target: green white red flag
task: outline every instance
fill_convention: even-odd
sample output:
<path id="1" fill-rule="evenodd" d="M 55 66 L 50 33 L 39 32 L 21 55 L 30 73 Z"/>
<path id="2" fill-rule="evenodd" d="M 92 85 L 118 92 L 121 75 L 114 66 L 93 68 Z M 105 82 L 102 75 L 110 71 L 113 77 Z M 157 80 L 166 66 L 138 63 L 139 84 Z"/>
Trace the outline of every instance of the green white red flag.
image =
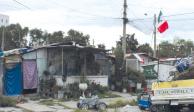
<path id="1" fill-rule="evenodd" d="M 160 33 L 163 33 L 164 32 L 169 28 L 167 20 L 162 19 L 162 12 L 160 11 L 158 18 L 158 27 L 157 28 Z"/>

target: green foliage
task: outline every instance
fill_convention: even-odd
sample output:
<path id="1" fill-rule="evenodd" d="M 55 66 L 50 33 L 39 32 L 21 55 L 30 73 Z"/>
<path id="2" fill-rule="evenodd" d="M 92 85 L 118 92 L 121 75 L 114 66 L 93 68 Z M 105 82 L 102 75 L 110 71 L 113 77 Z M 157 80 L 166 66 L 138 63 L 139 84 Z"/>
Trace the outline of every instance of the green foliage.
<path id="1" fill-rule="evenodd" d="M 176 49 L 175 45 L 167 41 L 164 41 L 160 43 L 159 46 L 159 57 L 174 57 L 176 54 Z"/>
<path id="2" fill-rule="evenodd" d="M 97 46 L 99 47 L 97 48 L 104 49 L 106 48 L 104 44 L 98 44 Z"/>
<path id="3" fill-rule="evenodd" d="M 144 74 L 139 71 L 134 70 L 130 69 L 128 69 L 127 76 L 129 77 L 127 78 L 136 82 L 141 82 L 139 83 L 145 82 L 145 76 L 143 75 Z"/>
<path id="4" fill-rule="evenodd" d="M 126 38 L 126 52 L 128 53 L 132 53 L 137 52 L 137 47 L 139 43 L 138 42 L 136 38 L 135 39 L 135 34 L 130 35 L 128 34 Z M 122 38 L 121 36 L 120 41 L 117 42 L 117 46 L 118 45 L 122 46 L 122 40 L 123 36 Z"/>
<path id="5" fill-rule="evenodd" d="M 16 104 L 16 100 L 11 98 L 7 97 L 0 96 L 0 107 L 14 107 Z"/>
<path id="6" fill-rule="evenodd" d="M 121 97 L 118 95 L 114 94 L 110 92 L 104 92 L 106 93 L 101 93 L 97 94 L 99 98 L 110 98 Z"/>
<path id="7" fill-rule="evenodd" d="M 147 53 L 147 54 L 152 56 L 153 54 L 153 50 L 148 43 L 147 43 L 140 45 L 138 48 L 138 52 L 140 52 Z"/>
<path id="8" fill-rule="evenodd" d="M 79 44 L 85 46 L 89 45 L 89 41 L 90 37 L 89 35 L 85 35 L 81 32 L 71 29 L 67 32 L 67 36 L 63 39 L 66 41 L 74 41 Z"/>
<path id="9" fill-rule="evenodd" d="M 171 43 L 168 41 L 164 41 L 159 44 L 159 57 L 165 58 L 174 57 L 183 57 L 187 56 L 191 54 L 191 51 L 194 47 L 194 45 L 192 41 L 190 40 L 178 39 L 178 38 L 172 43 Z"/>
<path id="10" fill-rule="evenodd" d="M 72 112 L 89 112 L 87 110 L 83 110 L 77 109 Z"/>
<path id="11" fill-rule="evenodd" d="M 137 101 L 133 99 L 133 101 L 132 99 L 129 103 L 129 105 L 133 106 L 137 106 Z"/>
<path id="12" fill-rule="evenodd" d="M 52 106 L 54 105 L 54 101 L 50 99 L 48 100 L 42 100 L 38 103 L 45 105 Z"/>
<path id="13" fill-rule="evenodd" d="M 11 24 L 8 26 L 4 27 L 0 27 L 0 45 L 2 42 L 2 33 L 4 29 L 4 46 L 5 50 L 8 50 L 18 48 L 21 46 L 21 47 L 25 47 L 27 45 L 27 41 L 25 37 L 27 36 L 29 30 L 28 27 L 26 27 L 22 28 L 20 24 Z"/>
<path id="14" fill-rule="evenodd" d="M 68 85 L 69 87 L 69 91 L 70 92 L 66 93 L 68 98 L 78 99 L 81 95 L 81 90 L 79 88 L 79 83 L 75 82 L 77 83 L 70 84 Z"/>
<path id="15" fill-rule="evenodd" d="M 47 41 L 49 41 L 46 43 L 53 44 L 51 43 L 63 42 L 64 40 L 64 32 L 60 31 L 58 31 L 51 33 L 47 34 L 47 39 L 48 37 Z"/>
<path id="16" fill-rule="evenodd" d="M 127 35 L 126 40 L 126 45 L 127 51 L 126 49 L 127 53 L 132 53 L 137 52 L 137 47 L 139 43 L 138 42 L 136 38 L 135 37 L 135 33 L 131 35 Z"/>
<path id="17" fill-rule="evenodd" d="M 114 102 L 109 104 L 108 107 L 109 108 L 115 108 L 122 107 L 127 105 L 136 106 L 137 104 L 138 103 L 134 100 L 129 101 L 125 100 L 118 100 Z"/>
<path id="18" fill-rule="evenodd" d="M 85 90 L 85 95 L 88 96 L 90 92 L 92 96 L 93 95 L 97 95 L 101 98 L 110 97 L 108 98 L 113 97 L 117 97 L 117 95 L 112 94 L 108 93 L 108 87 L 101 86 L 100 84 L 96 84 L 94 83 L 90 84 L 89 81 L 86 81 L 86 82 L 88 85 L 88 87 L 86 91 Z M 68 92 L 64 93 L 66 94 L 68 99 L 72 99 L 77 100 L 82 94 L 82 92 L 79 88 L 79 83 L 75 83 L 67 85 L 70 86 L 67 88 L 69 88 Z"/>
<path id="19" fill-rule="evenodd" d="M 47 38 L 48 38 L 50 34 L 49 35 L 46 31 L 42 31 L 41 29 L 34 28 L 36 29 L 31 29 L 29 33 L 30 33 L 31 41 L 32 47 L 34 43 L 35 43 L 41 46 L 42 45 L 47 42 Z"/>

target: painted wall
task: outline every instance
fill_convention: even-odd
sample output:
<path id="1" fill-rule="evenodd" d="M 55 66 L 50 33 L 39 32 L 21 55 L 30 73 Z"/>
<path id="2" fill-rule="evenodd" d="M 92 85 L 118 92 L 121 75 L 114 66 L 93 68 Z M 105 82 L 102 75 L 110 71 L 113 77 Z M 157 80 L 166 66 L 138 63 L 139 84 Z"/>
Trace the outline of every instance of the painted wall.
<path id="1" fill-rule="evenodd" d="M 94 82 L 103 86 L 108 86 L 108 75 L 104 75 L 102 76 L 88 76 L 85 78 L 91 82 Z M 80 82 L 80 76 L 68 76 L 66 80 L 65 85 L 74 83 L 75 82 Z"/>
<path id="2" fill-rule="evenodd" d="M 171 71 L 176 71 L 176 70 L 175 66 L 163 64 L 159 64 L 159 74 L 158 79 L 162 81 L 167 81 L 171 80 L 171 78 L 169 74 Z M 156 65 L 154 69 L 157 71 L 158 66 Z"/>
<path id="3" fill-rule="evenodd" d="M 23 57 L 22 55 L 23 59 L 36 59 L 36 51 L 34 51 L 24 54 L 23 53 Z"/>
<path id="4" fill-rule="evenodd" d="M 27 53 L 23 55 L 23 59 L 36 59 L 37 63 L 38 76 L 41 77 L 43 73 L 47 68 L 47 49 L 38 49 L 38 50 Z"/>
<path id="5" fill-rule="evenodd" d="M 40 49 L 38 50 L 37 51 L 37 64 L 38 72 L 38 76 L 41 77 L 44 71 L 47 70 L 47 49 Z"/>
<path id="6" fill-rule="evenodd" d="M 0 15 L 0 26 L 7 26 L 9 23 L 9 16 L 1 14 Z"/>

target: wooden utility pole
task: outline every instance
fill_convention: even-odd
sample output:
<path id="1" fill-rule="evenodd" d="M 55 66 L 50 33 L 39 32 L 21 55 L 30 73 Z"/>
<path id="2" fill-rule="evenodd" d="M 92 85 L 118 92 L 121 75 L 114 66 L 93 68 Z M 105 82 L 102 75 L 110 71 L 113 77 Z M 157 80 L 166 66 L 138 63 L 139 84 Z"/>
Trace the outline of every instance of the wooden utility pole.
<path id="1" fill-rule="evenodd" d="M 154 27 L 154 33 L 153 31 L 154 35 L 154 57 L 156 57 L 156 14 L 154 14 L 154 23 L 153 21 Z"/>
<path id="2" fill-rule="evenodd" d="M 124 5 L 123 18 L 123 34 L 122 43 L 122 47 L 124 58 L 125 60 L 126 50 L 126 25 L 128 21 L 127 16 L 127 0 L 124 0 Z"/>

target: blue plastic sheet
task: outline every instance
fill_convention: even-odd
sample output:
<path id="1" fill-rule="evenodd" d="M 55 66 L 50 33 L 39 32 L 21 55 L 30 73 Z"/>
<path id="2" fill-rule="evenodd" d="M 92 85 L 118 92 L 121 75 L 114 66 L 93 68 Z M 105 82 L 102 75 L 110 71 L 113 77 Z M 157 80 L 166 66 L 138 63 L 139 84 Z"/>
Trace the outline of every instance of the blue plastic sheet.
<path id="1" fill-rule="evenodd" d="M 19 63 L 20 64 L 15 64 L 13 67 L 8 69 L 8 68 L 5 69 L 4 80 L 4 94 L 8 96 L 13 96 L 22 94 L 22 77 L 21 68 L 21 64 Z"/>

